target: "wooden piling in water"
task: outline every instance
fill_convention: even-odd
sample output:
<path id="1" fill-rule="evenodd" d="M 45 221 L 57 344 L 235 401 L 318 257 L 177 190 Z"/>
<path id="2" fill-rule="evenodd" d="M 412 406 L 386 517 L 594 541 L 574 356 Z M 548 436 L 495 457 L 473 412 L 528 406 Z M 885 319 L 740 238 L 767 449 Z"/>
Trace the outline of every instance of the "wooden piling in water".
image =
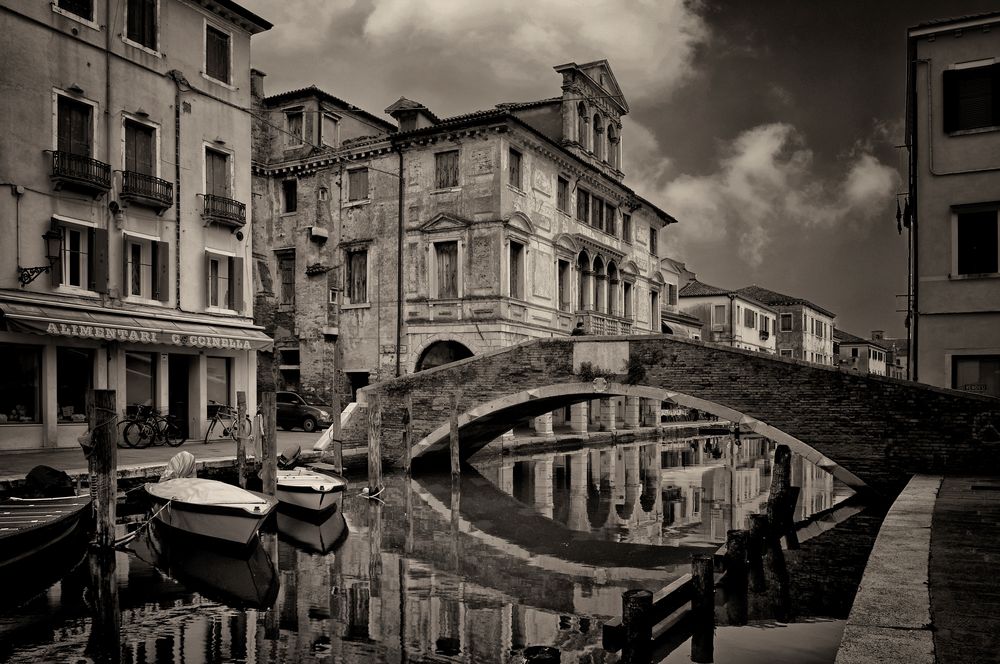
<path id="1" fill-rule="evenodd" d="M 266 495 L 276 496 L 277 480 L 277 450 L 276 395 L 274 391 L 269 390 L 261 393 L 261 404 L 263 420 L 262 451 L 262 467 L 261 472 L 262 490 Z"/>
<path id="2" fill-rule="evenodd" d="M 247 479 L 246 474 L 246 454 L 247 436 L 249 433 L 245 428 L 244 423 L 247 417 L 247 400 L 245 391 L 237 391 L 237 426 L 236 455 L 235 460 L 238 485 L 242 488 L 246 488 Z"/>
<path id="3" fill-rule="evenodd" d="M 632 589 L 622 593 L 622 623 L 624 630 L 625 642 L 623 646 L 624 661 L 639 662 L 647 658 L 651 650 L 653 595 L 651 591 L 643 589 Z"/>
<path id="4" fill-rule="evenodd" d="M 748 554 L 748 567 L 750 583 L 750 589 L 754 592 L 761 592 L 766 590 L 767 585 L 764 570 L 763 558 L 765 543 L 769 528 L 767 515 L 751 514 L 749 517 L 751 525 L 749 533 L 747 550 Z"/>
<path id="5" fill-rule="evenodd" d="M 691 613 L 693 628 L 691 643 L 691 662 L 712 662 L 714 658 L 714 565 L 713 556 L 706 554 L 694 554 L 691 559 L 692 590 Z"/>
<path id="6" fill-rule="evenodd" d="M 97 547 L 109 549 L 114 546 L 115 536 L 114 531 L 116 515 L 117 483 L 117 447 L 116 392 L 112 390 L 96 390 L 91 390 L 90 397 L 87 401 L 88 419 L 91 436 L 91 451 L 87 459 L 90 478 L 90 487 L 96 521 L 96 530 L 94 543 Z"/>
<path id="7" fill-rule="evenodd" d="M 337 473 L 343 474 L 344 470 L 343 453 L 343 444 L 341 427 L 342 411 L 342 398 L 337 389 L 335 383 L 332 398 L 332 435 L 333 463 Z"/>
<path id="8" fill-rule="evenodd" d="M 116 564 L 116 554 L 112 548 L 90 550 L 88 557 L 90 603 L 92 610 L 92 620 L 85 652 L 93 661 L 109 664 L 118 664 L 123 661 L 123 646 L 121 626 L 121 614 L 119 609 L 118 582 L 115 572 Z"/>
<path id="9" fill-rule="evenodd" d="M 744 530 L 728 530 L 725 558 L 725 601 L 728 623 L 734 625 L 745 625 L 748 620 L 748 550 L 749 531 Z"/>
<path id="10" fill-rule="evenodd" d="M 368 410 L 368 488 L 370 495 L 378 492 L 382 486 L 382 462 L 381 453 L 382 423 L 381 404 L 378 394 L 372 393 L 369 395 Z"/>
<path id="11" fill-rule="evenodd" d="M 405 475 L 408 479 L 411 475 L 412 453 L 411 447 L 413 443 L 412 430 L 412 394 L 407 392 L 404 399 L 403 424 L 404 423 L 403 439 L 404 457 L 404 469 Z"/>
<path id="12" fill-rule="evenodd" d="M 453 477 L 460 475 L 460 463 L 459 448 L 460 442 L 458 424 L 458 414 L 457 395 L 452 393 L 450 399 L 450 434 L 449 438 L 451 469 L 451 473 Z"/>

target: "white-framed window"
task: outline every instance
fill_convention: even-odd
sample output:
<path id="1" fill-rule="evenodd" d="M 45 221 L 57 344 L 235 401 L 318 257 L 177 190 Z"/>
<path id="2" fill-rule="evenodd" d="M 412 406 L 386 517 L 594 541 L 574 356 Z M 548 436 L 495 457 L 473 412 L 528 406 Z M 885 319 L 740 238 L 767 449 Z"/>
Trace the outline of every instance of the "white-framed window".
<path id="1" fill-rule="evenodd" d="M 369 175 L 367 167 L 348 170 L 348 201 L 351 202 L 369 200 Z"/>
<path id="2" fill-rule="evenodd" d="M 793 324 L 792 315 L 791 313 L 781 313 L 780 316 L 780 331 L 785 332 L 792 331 Z"/>
<path id="3" fill-rule="evenodd" d="M 85 25 L 94 29 L 100 29 L 100 27 L 95 19 L 94 8 L 94 0 L 56 0 L 50 3 L 53 12 L 70 18 Z"/>
<path id="4" fill-rule="evenodd" d="M 997 98 L 1000 85 L 1000 65 L 993 61 L 987 60 L 959 64 L 942 72 L 943 122 L 943 132 L 950 133 L 1000 126 L 1000 99 Z"/>
<path id="5" fill-rule="evenodd" d="M 434 157 L 435 161 L 435 189 L 442 189 L 451 188 L 459 186 L 459 150 L 449 150 L 447 151 L 435 153 Z"/>
<path id="6" fill-rule="evenodd" d="M 232 153 L 205 145 L 205 154 L 204 171 L 205 191 L 207 195 L 217 196 L 225 198 L 232 198 Z"/>
<path id="7" fill-rule="evenodd" d="M 353 305 L 369 303 L 368 287 L 367 289 L 369 265 L 367 247 L 352 247 L 345 250 L 345 304 Z"/>
<path id="8" fill-rule="evenodd" d="M 455 240 L 445 240 L 432 243 L 432 253 L 434 261 L 433 282 L 431 290 L 433 297 L 440 299 L 460 298 L 459 242 Z"/>
<path id="9" fill-rule="evenodd" d="M 159 130 L 158 125 L 125 115 L 123 119 L 123 145 L 122 162 L 124 166 L 124 171 L 155 177 L 159 177 Z"/>
<path id="10" fill-rule="evenodd" d="M 511 239 L 508 244 L 509 297 L 519 299 L 525 299 L 526 263 L 526 247 L 524 243 L 520 241 Z"/>
<path id="11" fill-rule="evenodd" d="M 108 289 L 108 231 L 98 227 L 92 222 L 68 218 L 55 215 L 51 218 L 50 231 L 59 235 L 59 260 L 54 263 L 50 272 L 51 283 L 54 288 L 107 293 Z"/>
<path id="12" fill-rule="evenodd" d="M 61 90 L 53 89 L 53 149 L 75 155 L 91 157 L 97 152 L 95 137 L 96 131 L 97 103 Z"/>
<path id="13" fill-rule="evenodd" d="M 290 148 L 303 146 L 304 142 L 304 119 L 305 115 L 302 108 L 295 108 L 283 111 L 285 115 L 286 135 L 286 147 Z"/>
<path id="14" fill-rule="evenodd" d="M 169 296 L 168 274 L 169 264 L 169 243 L 126 233 L 123 237 L 123 278 L 122 283 L 123 295 L 128 298 L 166 301 Z"/>
<path id="15" fill-rule="evenodd" d="M 339 120 L 335 115 L 323 112 L 322 116 L 321 125 L 321 142 L 323 146 L 337 147 L 340 145 L 339 136 Z"/>
<path id="16" fill-rule="evenodd" d="M 727 305 L 723 304 L 712 305 L 712 325 L 714 330 L 722 330 L 726 323 L 726 315 Z"/>
<path id="17" fill-rule="evenodd" d="M 93 242 L 93 228 L 64 225 L 62 229 L 63 233 L 62 263 L 63 285 L 90 290 L 90 273 L 92 261 L 92 255 L 91 246 Z"/>
<path id="18" fill-rule="evenodd" d="M 241 311 L 243 307 L 243 258 L 215 251 L 206 251 L 207 301 L 207 306 L 212 309 L 219 309 L 235 311 Z"/>
<path id="19" fill-rule="evenodd" d="M 159 33 L 159 23 L 158 18 L 159 0 L 127 0 L 125 7 L 125 30 L 122 36 L 125 43 L 155 55 L 159 55 L 158 51 Z"/>
<path id="20" fill-rule="evenodd" d="M 570 311 L 572 299 L 571 290 L 571 277 L 572 273 L 570 261 L 561 259 L 557 259 L 556 263 L 557 279 L 557 306 L 560 311 Z"/>
<path id="21" fill-rule="evenodd" d="M 206 20 L 204 24 L 204 66 L 203 73 L 205 77 L 228 86 L 232 81 L 232 37 L 231 33 L 213 25 Z"/>

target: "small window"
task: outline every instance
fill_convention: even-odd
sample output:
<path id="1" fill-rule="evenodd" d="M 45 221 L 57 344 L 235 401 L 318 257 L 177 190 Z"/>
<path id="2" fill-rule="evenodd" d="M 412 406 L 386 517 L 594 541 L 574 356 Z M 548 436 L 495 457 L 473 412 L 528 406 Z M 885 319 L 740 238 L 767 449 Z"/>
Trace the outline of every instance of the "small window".
<path id="1" fill-rule="evenodd" d="M 522 189 L 522 156 L 520 152 L 512 148 L 509 150 L 509 184 L 518 189 Z"/>
<path id="2" fill-rule="evenodd" d="M 678 301 L 678 290 L 677 285 L 673 284 L 667 284 L 668 290 L 668 300 L 667 304 L 672 306 L 677 305 Z"/>
<path id="3" fill-rule="evenodd" d="M 586 149 L 587 145 L 588 131 L 587 109 L 585 104 L 582 101 L 578 103 L 577 140 L 581 148 Z"/>
<path id="4" fill-rule="evenodd" d="M 93 151 L 93 140 L 92 107 L 88 104 L 60 95 L 57 100 L 57 150 L 76 155 L 90 157 Z"/>
<path id="5" fill-rule="evenodd" d="M 944 129 L 947 133 L 988 127 L 1000 125 L 1000 99 L 997 99 L 997 92 L 1000 88 L 1000 63 L 991 65 L 947 70 L 943 72 Z"/>
<path id="6" fill-rule="evenodd" d="M 62 272 L 64 285 L 82 288 L 89 288 L 89 275 L 92 265 L 92 259 L 91 244 L 93 232 L 89 228 L 72 226 L 63 226 Z"/>
<path id="7" fill-rule="evenodd" d="M 230 199 L 231 191 L 229 160 L 229 154 L 206 147 L 205 159 L 206 194 Z"/>
<path id="8" fill-rule="evenodd" d="M 604 219 L 604 203 L 602 199 L 591 194 L 591 225 L 601 230 L 605 230 Z"/>
<path id="9" fill-rule="evenodd" d="M 981 355 L 979 356 L 954 356 L 952 364 L 952 385 L 954 389 L 972 392 L 994 397 L 1000 397 L 1000 355 Z"/>
<path id="10" fill-rule="evenodd" d="M 627 282 L 623 282 L 623 293 L 624 313 L 624 317 L 628 319 L 633 319 L 633 306 L 632 302 L 633 298 L 633 288 L 631 283 L 626 281 Z"/>
<path id="11" fill-rule="evenodd" d="M 650 225 L 649 232 L 649 241 L 650 253 L 654 256 L 658 256 L 658 233 L 656 228 Z"/>
<path id="12" fill-rule="evenodd" d="M 998 217 L 997 210 L 988 210 L 957 214 L 957 273 L 961 275 L 968 274 L 998 273 L 998 256 L 1000 256 L 1000 245 L 998 245 Z"/>
<path id="13" fill-rule="evenodd" d="M 510 241 L 510 261 L 509 265 L 510 279 L 510 297 L 520 299 L 524 299 L 524 260 L 525 250 L 524 245 L 518 242 Z"/>
<path id="14" fill-rule="evenodd" d="M 279 304 L 284 305 L 294 306 L 295 302 L 295 255 L 294 251 L 284 251 L 277 254 L 278 271 L 280 279 Z"/>
<path id="15" fill-rule="evenodd" d="M 348 201 L 356 201 L 367 200 L 369 196 L 368 168 L 361 168 L 348 171 Z"/>
<path id="16" fill-rule="evenodd" d="M 571 306 L 571 300 L 570 296 L 571 292 L 571 270 L 569 262 L 561 259 L 557 261 L 557 278 L 558 306 L 560 311 L 569 311 Z"/>
<path id="17" fill-rule="evenodd" d="M 127 9 L 127 39 L 152 50 L 157 50 L 157 0 L 128 0 Z"/>
<path id="18" fill-rule="evenodd" d="M 593 138 L 591 148 L 594 155 L 598 160 L 603 159 L 603 128 L 600 115 L 596 113 L 593 117 Z"/>
<path id="19" fill-rule="evenodd" d="M 329 288 L 328 297 L 328 304 L 339 304 L 339 289 L 335 288 Z"/>
<path id="20" fill-rule="evenodd" d="M 88 21 L 94 21 L 93 0 L 58 0 L 57 6 L 64 11 L 78 16 Z"/>
<path id="21" fill-rule="evenodd" d="M 208 282 L 209 306 L 233 309 L 230 284 L 231 280 L 231 261 L 229 257 L 218 255 L 211 255 L 208 261 L 209 266 Z"/>
<path id="22" fill-rule="evenodd" d="M 793 353 L 792 349 L 781 349 L 779 350 L 779 354 L 782 358 L 783 357 L 791 358 Z"/>
<path id="23" fill-rule="evenodd" d="M 757 328 L 757 313 L 750 309 L 744 309 L 744 326 L 750 328 Z"/>
<path id="24" fill-rule="evenodd" d="M 785 332 L 792 331 L 792 314 L 788 313 L 781 313 L 780 316 L 780 331 Z"/>
<path id="25" fill-rule="evenodd" d="M 585 224 L 589 224 L 590 218 L 590 199 L 589 194 L 586 190 L 578 189 L 577 194 L 577 219 Z"/>
<path id="26" fill-rule="evenodd" d="M 206 75 L 218 81 L 228 84 L 230 83 L 230 34 L 206 24 L 206 41 L 205 45 L 206 53 L 205 59 Z"/>
<path id="27" fill-rule="evenodd" d="M 435 153 L 435 188 L 440 189 L 457 187 L 459 183 L 459 150 Z"/>
<path id="28" fill-rule="evenodd" d="M 859 356 L 859 350 L 857 347 L 853 347 L 852 349 L 851 347 L 851 357 L 854 358 L 858 358 Z"/>
<path id="29" fill-rule="evenodd" d="M 650 313 L 651 329 L 658 331 L 660 330 L 660 308 L 659 291 L 651 291 L 650 296 Z"/>
<path id="30" fill-rule="evenodd" d="M 126 245 L 127 262 L 126 271 L 128 276 L 127 291 L 130 296 L 135 296 L 149 298 L 152 293 L 153 270 L 151 241 L 134 238 L 127 238 Z"/>
<path id="31" fill-rule="evenodd" d="M 321 128 L 321 141 L 323 145 L 333 147 L 339 146 L 338 133 L 338 120 L 333 116 L 329 114 L 323 114 Z"/>
<path id="32" fill-rule="evenodd" d="M 557 183 L 557 209 L 565 213 L 569 213 L 569 181 L 559 176 Z"/>
<path id="33" fill-rule="evenodd" d="M 632 219 L 630 214 L 622 214 L 622 239 L 627 242 L 632 242 Z"/>
<path id="34" fill-rule="evenodd" d="M 155 175 L 155 128 L 126 118 L 125 123 L 125 171 L 150 176 Z"/>
<path id="35" fill-rule="evenodd" d="M 723 305 L 714 305 L 712 311 L 712 320 L 713 326 L 723 326 L 726 322 L 726 305 L 722 304 Z"/>
<path id="36" fill-rule="evenodd" d="M 293 147 L 301 146 L 304 142 L 304 113 L 301 111 L 286 112 L 287 140 L 287 147 Z"/>
<path id="37" fill-rule="evenodd" d="M 347 252 L 346 261 L 347 272 L 346 277 L 346 298 L 348 304 L 359 304 L 368 302 L 367 283 L 368 270 L 367 249 L 356 249 Z"/>
<path id="38" fill-rule="evenodd" d="M 282 182 L 282 187 L 283 213 L 292 213 L 297 211 L 297 179 L 289 179 Z"/>
<path id="39" fill-rule="evenodd" d="M 605 231 L 611 235 L 617 236 L 616 211 L 615 206 L 608 202 L 605 203 L 604 222 Z"/>
<path id="40" fill-rule="evenodd" d="M 436 262 L 437 298 L 458 298 L 458 243 L 454 241 L 434 243 L 434 249 Z"/>

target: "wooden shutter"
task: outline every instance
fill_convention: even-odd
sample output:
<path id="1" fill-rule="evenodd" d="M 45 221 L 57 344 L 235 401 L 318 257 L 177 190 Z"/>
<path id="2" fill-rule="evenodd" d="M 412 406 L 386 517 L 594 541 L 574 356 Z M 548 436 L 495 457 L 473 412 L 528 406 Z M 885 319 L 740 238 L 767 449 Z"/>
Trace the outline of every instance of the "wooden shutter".
<path id="1" fill-rule="evenodd" d="M 959 104 L 958 78 L 959 70 L 945 70 L 942 75 L 943 109 L 943 131 L 946 133 L 956 131 L 958 126 Z"/>
<path id="2" fill-rule="evenodd" d="M 57 150 L 83 156 L 91 156 L 91 106 L 60 96 L 57 103 Z"/>
<path id="3" fill-rule="evenodd" d="M 437 256 L 437 262 L 438 298 L 454 298 L 458 296 L 457 287 L 457 242 L 446 242 L 435 245 Z"/>
<path id="4" fill-rule="evenodd" d="M 990 69 L 992 88 L 992 122 L 993 126 L 1000 126 L 1000 63 L 991 65 Z"/>
<path id="5" fill-rule="evenodd" d="M 244 259 L 239 257 L 231 257 L 229 261 L 230 269 L 230 308 L 237 311 L 242 312 L 244 307 Z"/>
<path id="6" fill-rule="evenodd" d="M 156 49 L 156 0 L 128 0 L 128 10 L 127 33 L 130 40 L 152 49 Z"/>
<path id="7" fill-rule="evenodd" d="M 130 244 L 128 235 L 122 235 L 122 262 L 121 260 L 122 270 L 121 275 L 122 277 L 120 289 L 120 297 L 124 298 L 131 295 L 131 281 L 129 257 L 130 255 Z"/>
<path id="8" fill-rule="evenodd" d="M 63 255 L 65 239 L 65 234 L 63 225 L 53 217 L 50 221 L 50 231 L 54 233 L 59 233 L 62 238 L 59 243 L 60 249 L 58 258 L 51 266 L 50 274 L 51 276 L 51 285 L 54 287 L 61 285 L 63 277 L 62 266 L 63 268 Z M 48 248 L 46 245 L 46 253 Z"/>
<path id="9" fill-rule="evenodd" d="M 108 261 L 108 230 L 99 229 L 90 229 L 88 234 L 90 243 L 88 254 L 89 264 L 88 268 L 89 288 L 94 291 L 107 294 L 108 290 L 109 266 Z"/>
<path id="10" fill-rule="evenodd" d="M 153 297 L 158 300 L 164 302 L 169 302 L 169 242 L 153 242 L 152 249 L 152 256 L 153 266 L 152 270 L 153 282 Z"/>
<path id="11" fill-rule="evenodd" d="M 229 83 L 229 35 L 208 25 L 206 32 L 206 73 L 217 80 Z"/>
<path id="12" fill-rule="evenodd" d="M 125 170 L 153 176 L 153 129 L 132 121 L 126 121 L 125 128 Z"/>
<path id="13" fill-rule="evenodd" d="M 206 193 L 212 195 L 228 198 L 230 197 L 229 186 L 227 155 L 213 150 L 206 150 Z"/>

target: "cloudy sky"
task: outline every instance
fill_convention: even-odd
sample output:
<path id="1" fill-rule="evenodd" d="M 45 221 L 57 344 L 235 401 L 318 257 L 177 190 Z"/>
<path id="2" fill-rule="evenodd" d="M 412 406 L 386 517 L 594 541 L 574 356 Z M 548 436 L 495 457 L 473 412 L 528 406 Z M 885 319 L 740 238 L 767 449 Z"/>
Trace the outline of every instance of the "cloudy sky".
<path id="1" fill-rule="evenodd" d="M 837 313 L 839 327 L 863 337 L 873 328 L 904 336 L 902 309 L 906 287 L 906 242 L 895 229 L 896 194 L 905 188 L 900 151 L 904 97 L 905 27 L 930 19 L 995 9 L 995 0 L 586 0 L 509 0 L 489 3 L 467 0 L 242 0 L 242 4 L 274 23 L 276 28 L 253 39 L 253 64 L 267 73 L 267 94 L 313 84 L 377 114 L 401 95 L 421 101 L 441 117 L 490 107 L 499 102 L 538 99 L 561 94 L 553 65 L 607 58 L 632 107 L 623 130 L 625 182 L 679 219 L 665 237 L 670 255 L 687 263 L 705 283 L 734 288 L 753 283 L 806 298 Z"/>

